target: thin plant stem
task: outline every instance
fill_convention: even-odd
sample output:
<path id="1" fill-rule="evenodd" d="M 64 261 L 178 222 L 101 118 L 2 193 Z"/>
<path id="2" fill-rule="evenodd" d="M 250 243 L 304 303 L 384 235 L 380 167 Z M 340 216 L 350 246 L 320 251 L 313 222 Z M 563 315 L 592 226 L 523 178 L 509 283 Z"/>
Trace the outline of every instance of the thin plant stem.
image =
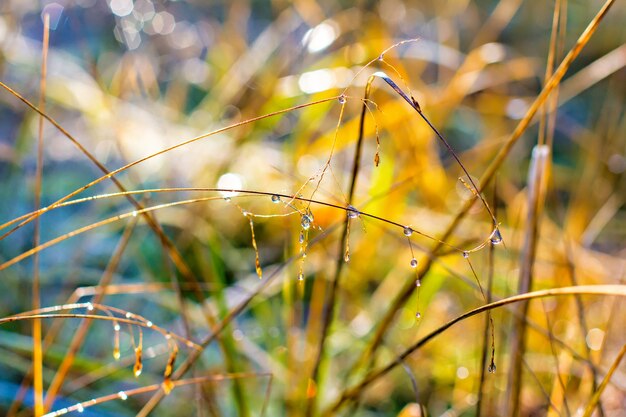
<path id="1" fill-rule="evenodd" d="M 344 225 L 340 241 L 339 250 L 336 263 L 335 273 L 330 285 L 330 290 L 325 298 L 322 320 L 321 334 L 319 338 L 317 352 L 313 364 L 311 375 L 311 379 L 316 386 L 319 386 L 319 372 L 321 363 L 324 356 L 324 349 L 329 330 L 334 318 L 337 301 L 337 293 L 339 286 L 340 279 L 346 257 L 343 252 L 349 237 L 350 213 L 347 213 L 344 220 Z M 347 198 L 347 205 L 352 205 L 359 170 L 364 138 L 364 126 L 367 107 L 372 84 L 374 77 L 370 76 L 367 81 L 362 103 L 362 107 L 359 124 L 359 128 L 352 168 L 352 173 L 350 179 L 350 185 Z M 306 416 L 312 416 L 315 411 L 315 404 L 318 396 L 309 396 L 307 404 Z M 346 103 L 342 103 L 342 111 L 345 104 Z"/>
<path id="2" fill-rule="evenodd" d="M 608 384 L 623 358 L 626 354 L 626 344 L 624 344 L 621 349 L 611 366 L 605 377 L 594 393 L 588 404 L 586 406 L 582 417 L 591 417 L 595 408 L 599 403 L 601 395 Z"/>
<path id="3" fill-rule="evenodd" d="M 538 95 L 503 146 L 495 156 L 481 178 L 479 192 L 491 182 L 517 142 L 531 123 L 538 110 L 558 85 L 569 68 L 581 51 L 591 38 L 615 1 L 607 0 L 582 33 L 545 86 Z M 361 358 L 373 355 L 381 342 L 397 311 L 408 299 L 412 293 L 414 288 L 413 280 L 407 280 L 403 285 L 398 294 L 379 321 L 372 338 L 363 351 Z M 440 240 L 444 241 L 448 239 L 460 224 L 462 220 L 473 205 L 476 196 L 469 198 L 442 234 Z M 422 280 L 432 265 L 430 258 L 436 256 L 442 248 L 442 244 L 438 243 L 433 246 L 425 260 L 418 268 L 418 274 Z"/>
<path id="4" fill-rule="evenodd" d="M 340 407 L 347 401 L 356 397 L 366 388 L 374 382 L 388 373 L 403 362 L 402 361 L 454 325 L 468 318 L 484 312 L 510 304 L 546 297 L 572 295 L 577 294 L 615 296 L 626 297 L 626 285 L 580 285 L 582 286 L 556 288 L 531 292 L 506 298 L 495 302 L 478 307 L 463 314 L 455 318 L 440 326 L 425 336 L 421 338 L 388 364 L 377 370 L 373 371 L 360 382 L 351 387 L 346 389 L 340 394 L 338 398 L 322 415 L 331 415 L 339 410 Z"/>
<path id="5" fill-rule="evenodd" d="M 33 367 L 34 409 L 35 417 L 39 417 L 43 415 L 45 411 L 43 397 L 44 393 L 43 382 L 43 360 L 42 337 L 42 324 L 40 320 L 33 320 L 32 325 L 33 347 Z M 50 15 L 44 12 L 43 19 L 44 21 L 43 30 L 42 54 L 40 84 L 39 107 L 45 110 L 46 83 L 47 73 L 47 60 L 49 45 Z M 35 210 L 39 210 L 41 203 L 41 198 L 43 174 L 43 140 L 44 118 L 39 116 L 38 123 L 37 162 L 35 184 Z M 39 257 L 37 253 L 33 260 L 32 309 L 39 309 L 41 305 L 39 266 Z M 34 246 L 38 246 L 40 241 L 40 222 L 38 218 L 34 226 Z"/>

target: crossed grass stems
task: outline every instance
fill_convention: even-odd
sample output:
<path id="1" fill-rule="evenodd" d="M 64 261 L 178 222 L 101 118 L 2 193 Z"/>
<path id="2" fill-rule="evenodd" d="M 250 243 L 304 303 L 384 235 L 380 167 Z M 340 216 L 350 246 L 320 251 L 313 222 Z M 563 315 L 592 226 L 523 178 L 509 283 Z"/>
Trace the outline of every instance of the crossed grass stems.
<path id="1" fill-rule="evenodd" d="M 239 193 L 238 199 L 245 196 L 266 196 L 276 203 L 282 203 L 289 211 L 285 213 L 268 215 L 251 213 L 227 197 L 249 221 L 257 275 L 262 279 L 262 270 L 254 230 L 254 217 L 299 216 L 301 221 L 300 253 L 287 260 L 221 322 L 217 322 L 205 312 L 212 332 L 199 344 L 165 331 L 131 313 L 94 303 L 72 304 L 36 310 L 0 320 L 0 323 L 17 319 L 64 318 L 81 318 L 113 321 L 115 334 L 119 333 L 118 323 L 127 323 L 132 334 L 132 326 L 153 328 L 166 336 L 170 352 L 163 383 L 90 400 L 49 414 L 59 415 L 103 402 L 118 399 L 144 392 L 157 391 L 139 414 L 144 416 L 175 386 L 199 383 L 214 378 L 245 378 L 252 374 L 238 374 L 186 379 L 181 379 L 207 345 L 215 339 L 220 340 L 219 334 L 275 278 L 283 267 L 296 260 L 300 260 L 300 279 L 304 278 L 302 270 L 307 247 L 316 241 L 309 242 L 309 229 L 315 225 L 312 205 L 324 205 L 346 212 L 342 237 L 341 254 L 337 259 L 337 271 L 331 285 L 331 290 L 324 304 L 323 326 L 311 379 L 316 383 L 329 327 L 333 320 L 336 294 L 342 265 L 350 260 L 349 237 L 351 220 L 361 217 L 368 217 L 400 229 L 406 237 L 412 254 L 414 243 L 410 240 L 413 233 L 434 241 L 434 249 L 420 248 L 426 255 L 420 269 L 416 268 L 416 280 L 403 288 L 410 288 L 412 293 L 416 285 L 419 299 L 419 287 L 433 260 L 445 249 L 461 253 L 467 262 L 486 302 L 487 300 L 470 260 L 470 254 L 502 241 L 496 217 L 482 195 L 482 189 L 478 187 L 450 145 L 425 116 L 400 73 L 384 59 L 385 52 L 412 40 L 393 45 L 363 67 L 356 75 L 378 62 L 389 67 L 404 84 L 404 91 L 386 74 L 380 70 L 369 77 L 363 98 L 358 98 L 362 103 L 359 137 L 357 141 L 349 194 L 344 197 L 345 205 L 338 205 L 313 198 L 329 170 L 332 175 L 331 163 L 346 104 L 349 99 L 356 99 L 346 95 L 347 89 L 337 96 L 289 108 L 247 120 L 202 135 L 143 158 L 110 172 L 102 165 L 71 135 L 44 111 L 4 84 L 0 85 L 50 122 L 69 139 L 106 174 L 48 206 L 19 217 L 0 226 L 0 231 L 14 226 L 0 237 L 2 239 L 51 210 L 92 200 L 124 196 L 135 206 L 135 210 L 96 222 L 39 245 L 1 264 L 0 271 L 44 249 L 71 237 L 117 221 L 141 216 L 158 235 L 164 247 L 183 276 L 188 277 L 201 301 L 204 297 L 197 281 L 174 247 L 151 216 L 151 212 L 168 207 L 217 200 L 225 197 L 215 195 L 184 200 L 146 207 L 135 199 L 134 194 L 198 191 L 216 193 Z M 339 101 L 341 109 L 328 159 L 318 173 L 308 179 L 295 194 L 280 194 L 262 191 L 209 188 L 166 188 L 128 191 L 116 180 L 115 175 L 151 158 L 216 134 L 267 118 L 332 101 Z M 378 106 L 368 97 L 375 78 L 380 78 L 408 103 L 429 126 L 457 162 L 466 176 L 459 180 L 472 194 L 441 239 L 433 237 L 404 224 L 368 213 L 352 206 L 352 198 L 360 165 L 365 117 L 368 112 L 376 122 L 370 106 Z M 575 294 L 601 294 L 626 295 L 620 286 L 583 287 L 579 286 L 557 290 L 540 291 L 487 304 L 450 322 L 424 338 L 387 366 L 367 374 L 361 383 L 344 391 L 328 412 L 336 411 L 347 401 L 356 399 L 367 385 L 402 363 L 403 359 L 453 324 L 472 315 L 511 303 L 547 296 Z M 529 125 L 534 115 L 553 89 L 557 86 L 571 63 L 586 43 L 613 1 L 609 0 L 590 24 L 550 79 L 483 177 L 483 187 L 487 185 L 513 145 Z M 462 249 L 446 242 L 462 218 L 477 199 L 490 215 L 492 226 L 491 231 L 484 240 L 472 248 Z M 107 179 L 112 179 L 121 192 L 71 200 L 74 196 Z M 390 322 L 388 314 L 380 324 L 364 357 L 376 350 Z M 172 339 L 183 341 L 192 348 L 185 362 L 174 372 L 173 368 L 179 346 Z M 140 329 L 138 343 L 131 339 L 136 355 L 134 369 L 136 375 L 141 372 L 142 333 Z M 96 308 L 105 315 L 61 313 L 55 311 L 84 308 L 90 311 Z M 394 313 L 408 298 L 409 291 L 403 290 L 390 312 Z M 302 197 L 302 192 L 309 183 L 315 183 L 315 187 L 309 198 Z M 495 370 L 494 361 L 493 321 L 489 318 L 492 333 L 491 370 Z M 307 406 L 307 414 L 312 415 L 316 405 L 314 395 Z M 377 150 L 374 158 L 375 166 L 379 163 L 379 139 L 376 125 Z M 266 404 L 271 382 L 271 376 L 263 408 Z M 124 313 L 123 317 L 113 316 L 113 312 Z M 319 235 L 318 240 L 328 234 L 329 230 Z M 414 257 L 410 266 L 418 267 Z M 119 348 L 114 348 L 114 356 L 119 355 Z M 255 376 L 269 376 L 256 372 Z"/>
<path id="2" fill-rule="evenodd" d="M 308 240 L 308 230 L 314 222 L 313 213 L 310 207 L 313 203 L 347 211 L 344 261 L 349 261 L 349 230 L 350 220 L 361 216 L 369 217 L 403 229 L 412 254 L 414 249 L 410 237 L 414 232 L 460 252 L 469 260 L 469 253 L 477 251 L 485 247 L 488 241 L 499 243 L 501 239 L 496 220 L 487 204 L 480 194 L 473 180 L 452 149 L 447 142 L 422 113 L 420 108 L 413 96 L 405 94 L 390 77 L 380 71 L 369 77 L 363 104 L 362 126 L 364 121 L 365 110 L 370 111 L 368 104 L 377 106 L 368 97 L 372 82 L 377 76 L 384 80 L 420 114 L 450 151 L 466 174 L 471 186 L 461 179 L 466 187 L 472 191 L 473 195 L 479 197 L 491 215 L 494 227 L 488 240 L 468 250 L 462 250 L 443 241 L 397 222 L 357 210 L 351 203 L 345 207 L 309 198 L 303 198 L 299 191 L 297 195 L 273 194 L 261 191 L 219 189 L 215 188 L 186 188 L 125 191 L 73 200 L 66 200 L 71 196 L 75 195 L 95 184 L 140 162 L 136 162 L 104 176 L 47 207 L 19 217 L 0 226 L 0 230 L 19 223 L 3 235 L 3 239 L 49 210 L 92 200 L 139 194 L 181 191 L 205 191 L 249 195 L 269 195 L 276 204 L 283 198 L 289 200 L 283 204 L 293 210 L 287 214 L 261 215 L 252 213 L 235 204 L 245 218 L 249 219 L 253 246 L 255 253 L 255 267 L 259 278 L 263 278 L 252 218 L 261 217 L 287 216 L 293 214 L 300 214 L 302 230 L 300 238 L 302 259 L 299 276 L 300 281 L 304 278 L 302 271 Z M 175 202 L 144 208 L 109 218 L 75 230 L 65 235 L 39 245 L 0 265 L 0 271 L 44 249 L 69 238 L 107 224 L 130 217 L 134 217 L 162 208 L 205 201 L 215 200 L 217 197 L 205 197 Z M 74 314 L 42 314 L 50 309 L 40 309 L 11 318 L 7 321 L 28 318 L 33 319 L 55 317 L 59 318 L 80 317 L 93 319 L 97 316 Z M 312 197 L 319 188 L 325 173 L 329 170 L 333 152 L 332 149 L 327 162 L 318 174 L 310 178 L 298 191 L 303 190 L 307 184 L 319 178 Z M 344 91 L 341 95 L 297 108 L 325 102 L 332 99 L 338 100 L 342 107 L 333 142 L 333 150 L 345 106 L 348 98 Z M 171 369 L 178 350 L 176 346 L 166 369 L 164 387 L 168 393 L 171 389 Z M 141 373 L 141 343 L 136 346 L 133 338 L 133 344 L 136 353 L 135 374 Z M 353 194 L 360 155 L 356 157 L 350 192 L 350 201 Z M 119 327 L 116 323 L 114 357 L 119 358 Z M 53 311 L 85 307 L 77 304 L 53 307 Z M 374 163 L 379 164 L 378 146 L 380 142 L 376 125 L 377 150 Z M 390 66 L 399 77 L 399 72 L 392 66 L 384 61 L 384 52 L 376 59 Z M 35 107 L 13 90 L 8 90 L 37 111 Z M 294 201 L 306 202 L 306 208 L 302 209 L 295 206 Z M 360 151 L 364 136 L 362 130 L 357 146 Z M 49 119 L 55 126 L 60 126 L 41 111 L 41 115 Z M 413 257 L 410 264 L 417 267 L 417 260 Z M 110 310 L 101 305 L 100 309 L 110 314 Z M 418 276 L 415 283 L 420 287 L 420 280 Z M 401 42 L 391 48 L 405 43 Z M 374 60 L 363 68 L 370 66 Z M 290 112 L 296 108 L 286 109 Z M 158 155 L 155 154 L 142 160 Z M 240 124 L 252 123 L 246 121 Z M 88 305 L 93 310 L 93 304 Z M 225 198 L 231 202 L 230 197 Z M 421 314 L 417 312 L 418 319 Z"/>

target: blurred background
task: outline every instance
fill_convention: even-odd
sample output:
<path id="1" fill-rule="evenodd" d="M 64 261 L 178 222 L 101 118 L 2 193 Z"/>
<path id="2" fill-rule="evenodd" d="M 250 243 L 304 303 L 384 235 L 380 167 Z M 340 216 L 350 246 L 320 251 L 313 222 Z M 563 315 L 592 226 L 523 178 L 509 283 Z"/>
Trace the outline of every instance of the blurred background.
<path id="1" fill-rule="evenodd" d="M 394 225 L 362 215 L 350 219 L 349 260 L 343 267 L 319 375 L 313 377 L 324 321 L 324 309 L 345 250 L 342 236 L 365 85 L 370 74 L 382 70 L 418 101 L 424 113 L 449 142 L 477 184 L 545 84 L 546 67 L 557 66 L 604 2 L 599 1 L 471 0 L 427 1 L 297 1 L 3 0 L 0 4 L 0 80 L 33 103 L 39 100 L 44 13 L 51 16 L 45 110 L 109 171 L 195 137 L 242 123 L 131 167 L 116 176 L 127 190 L 188 188 L 182 191 L 140 193 L 134 197 L 147 207 L 203 197 L 214 199 L 155 210 L 152 215 L 181 256 L 185 273 L 144 217 L 132 215 L 53 245 L 40 253 L 41 306 L 90 301 L 105 277 L 108 294 L 98 302 L 144 316 L 158 326 L 199 343 L 225 318 L 234 318 L 205 350 L 186 376 L 220 376 L 244 372 L 244 377 L 178 387 L 158 405 L 153 415 L 259 415 L 267 402 L 266 415 L 321 414 L 370 370 L 386 364 L 424 335 L 460 314 L 485 303 L 475 279 L 485 288 L 492 275 L 493 300 L 517 294 L 529 231 L 529 167 L 533 146 L 546 138 L 552 150 L 537 222 L 539 232 L 531 288 L 535 290 L 572 285 L 622 284 L 626 273 L 626 120 L 623 113 L 626 90 L 625 3 L 615 3 L 565 76 L 545 118 L 535 117 L 483 193 L 494 209 L 503 239 L 490 256 L 489 244 L 464 259 L 461 253 L 488 241 L 494 225 L 485 207 L 477 202 L 435 255 L 429 253 L 438 242 L 414 232 L 409 243 L 398 224 L 440 239 L 472 193 L 465 173 L 417 113 L 381 79 L 375 79 L 365 112 L 364 143 L 352 204 L 360 211 L 398 223 Z M 494 310 L 496 372 L 484 375 L 485 316 L 475 316 L 446 331 L 360 394 L 358 404 L 331 413 L 340 415 L 463 416 L 506 414 L 513 318 L 510 308 Z M 580 415 L 625 342 L 625 310 L 618 297 L 581 296 L 532 300 L 525 315 L 528 329 L 521 380 L 520 415 Z M 93 322 L 73 357 L 67 353 L 80 320 L 44 321 L 44 336 L 54 330 L 56 337 L 44 351 L 43 388 L 57 384 L 52 411 L 98 397 L 162 382 L 169 345 L 158 332 L 144 331 L 144 373 L 133 378 L 134 355 L 129 330 L 121 329 L 121 361 L 112 357 L 114 332 L 110 323 Z M 3 88 L 0 94 L 0 224 L 34 210 L 39 115 Z M 29 384 L 19 388 L 32 366 L 31 322 L 19 321 L 0 326 L 0 409 L 9 415 L 33 415 L 33 395 Z M 44 124 L 42 207 L 101 177 L 102 171 L 49 122 Z M 104 197 L 52 210 L 41 217 L 41 243 L 118 214 L 136 210 L 125 197 L 105 197 L 120 190 L 108 179 L 78 195 Z M 32 309 L 33 258 L 29 257 L 1 270 L 0 318 Z M 626 416 L 626 368 L 621 364 L 604 391 L 595 415 Z M 84 416 L 132 416 L 145 406 L 150 393 L 85 408 Z M 5 263 L 34 247 L 32 223 L 0 239 L 0 262 Z M 418 260 L 422 283 L 397 304 L 393 302 L 416 277 L 410 259 Z M 263 191 L 268 195 L 192 191 L 190 187 Z M 384 317 L 392 318 L 377 346 L 371 349 Z M 337 206 L 290 201 L 287 196 L 299 195 Z M 64 377 L 54 376 L 69 355 L 71 362 Z M 292 107 L 299 108 L 250 122 L 244 121 Z M 302 217 L 310 209 L 312 228 L 302 226 Z M 178 364 L 191 353 L 182 344 Z M 561 11 L 554 32 L 554 7 Z M 257 277 L 257 255 L 264 278 Z M 249 298 L 242 311 L 230 312 Z M 284 195 L 275 205 L 270 195 Z"/>

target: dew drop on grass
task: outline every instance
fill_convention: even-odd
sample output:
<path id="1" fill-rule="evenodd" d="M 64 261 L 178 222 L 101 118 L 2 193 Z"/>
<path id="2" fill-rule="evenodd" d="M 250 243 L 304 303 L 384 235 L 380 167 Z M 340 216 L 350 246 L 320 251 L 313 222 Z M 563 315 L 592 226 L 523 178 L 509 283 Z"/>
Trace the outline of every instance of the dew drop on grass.
<path id="1" fill-rule="evenodd" d="M 119 393 L 118 391 L 118 396 L 122 401 L 127 400 L 128 396 L 127 395 L 124 391 L 120 391 Z"/>
<path id="2" fill-rule="evenodd" d="M 309 214 L 303 214 L 301 220 L 301 226 L 304 230 L 308 230 L 310 227 L 313 220 L 311 215 Z"/>
<path id="3" fill-rule="evenodd" d="M 492 362 L 489 366 L 488 368 L 488 372 L 491 373 L 495 373 L 496 371 L 496 367 L 495 363 Z"/>
<path id="4" fill-rule="evenodd" d="M 133 211 L 132 214 L 133 217 L 136 217 L 137 215 L 137 211 Z"/>
<path id="5" fill-rule="evenodd" d="M 416 268 L 418 265 L 418 263 L 417 259 L 413 258 L 412 258 L 410 262 L 411 267 Z"/>
<path id="6" fill-rule="evenodd" d="M 303 273 L 299 273 L 298 277 L 298 281 L 302 282 L 304 279 L 304 277 Z"/>
<path id="7" fill-rule="evenodd" d="M 279 203 L 281 199 L 280 200 L 280 196 L 276 195 L 272 195 L 271 197 L 271 201 L 275 204 Z"/>
<path id="8" fill-rule="evenodd" d="M 359 212 L 354 206 L 350 205 L 348 205 L 347 208 L 347 216 L 352 219 L 356 218 L 358 217 L 360 213 Z"/>
<path id="9" fill-rule="evenodd" d="M 139 346 L 135 348 L 135 361 L 133 369 L 133 372 L 135 377 L 139 377 L 141 374 L 143 369 L 142 356 L 142 348 Z"/>
<path id="10" fill-rule="evenodd" d="M 348 251 L 346 251 L 346 253 L 344 255 L 344 260 L 347 264 L 350 260 L 350 255 Z"/>
<path id="11" fill-rule="evenodd" d="M 304 243 L 305 239 L 304 234 L 303 232 L 300 232 L 299 239 L 299 243 Z"/>
<path id="12" fill-rule="evenodd" d="M 490 239 L 492 244 L 496 245 L 501 243 L 502 241 L 502 237 L 500 232 L 499 229 L 495 229 Z"/>
<path id="13" fill-rule="evenodd" d="M 418 319 L 421 319 L 421 314 L 420 312 L 416 312 L 415 316 L 417 320 Z"/>
<path id="14" fill-rule="evenodd" d="M 114 325 L 114 339 L 113 356 L 115 360 L 119 360 L 120 356 L 120 350 L 119 346 L 120 342 L 120 333 L 119 335 L 120 330 L 120 326 L 117 322 Z"/>
<path id="15" fill-rule="evenodd" d="M 149 322 L 146 322 L 146 326 L 149 328 L 153 326 L 153 323 L 151 321 L 147 321 Z"/>
<path id="16" fill-rule="evenodd" d="M 86 309 L 89 311 L 93 311 L 94 310 L 94 306 L 90 303 L 87 303 Z"/>
<path id="17" fill-rule="evenodd" d="M 347 99 L 346 101 L 346 96 L 343 94 L 341 94 L 338 99 L 339 103 L 342 104 L 346 103 Z"/>
<path id="18" fill-rule="evenodd" d="M 170 393 L 174 387 L 174 382 L 170 379 L 173 371 L 174 364 L 176 360 L 178 352 L 178 348 L 176 347 L 171 353 L 169 357 L 164 373 L 164 379 L 162 387 L 166 395 Z"/>
<path id="19" fill-rule="evenodd" d="M 404 235 L 408 237 L 412 235 L 413 233 L 413 229 L 411 227 L 405 226 L 403 230 Z"/>
<path id="20" fill-rule="evenodd" d="M 464 257 L 462 258 L 468 259 L 469 257 L 469 252 L 467 251 L 463 251 L 462 256 Z"/>
<path id="21" fill-rule="evenodd" d="M 417 279 L 416 282 L 416 287 L 421 287 L 421 279 Z"/>
<path id="22" fill-rule="evenodd" d="M 77 405 L 76 403 L 76 411 L 78 411 L 80 413 L 84 412 L 84 408 L 82 404 L 78 403 Z"/>

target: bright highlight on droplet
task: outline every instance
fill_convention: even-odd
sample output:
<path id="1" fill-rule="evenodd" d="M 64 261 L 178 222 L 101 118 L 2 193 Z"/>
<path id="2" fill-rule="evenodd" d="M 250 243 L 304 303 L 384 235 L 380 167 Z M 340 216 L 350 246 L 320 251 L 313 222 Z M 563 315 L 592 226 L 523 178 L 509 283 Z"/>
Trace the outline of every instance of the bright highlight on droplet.
<path id="1" fill-rule="evenodd" d="M 319 24 L 319 25 L 307 31 L 302 40 L 302 45 L 307 47 L 307 50 L 311 53 L 322 51 L 332 44 L 338 35 L 338 31 L 334 22 L 329 20 Z"/>
<path id="2" fill-rule="evenodd" d="M 217 187 L 224 190 L 220 192 L 224 198 L 230 198 L 240 194 L 235 191 L 227 191 L 230 190 L 239 190 L 243 188 L 243 182 L 240 176 L 236 174 L 232 173 L 226 173 L 219 177 L 217 184 Z"/>
<path id="3" fill-rule="evenodd" d="M 601 349 L 603 343 L 605 332 L 598 328 L 591 328 L 587 334 L 586 338 L 586 342 L 588 346 L 591 350 L 598 351 Z"/>
<path id="4" fill-rule="evenodd" d="M 463 366 L 458 368 L 456 373 L 458 378 L 461 379 L 466 379 L 469 375 L 469 371 L 465 366 L 464 368 Z"/>

